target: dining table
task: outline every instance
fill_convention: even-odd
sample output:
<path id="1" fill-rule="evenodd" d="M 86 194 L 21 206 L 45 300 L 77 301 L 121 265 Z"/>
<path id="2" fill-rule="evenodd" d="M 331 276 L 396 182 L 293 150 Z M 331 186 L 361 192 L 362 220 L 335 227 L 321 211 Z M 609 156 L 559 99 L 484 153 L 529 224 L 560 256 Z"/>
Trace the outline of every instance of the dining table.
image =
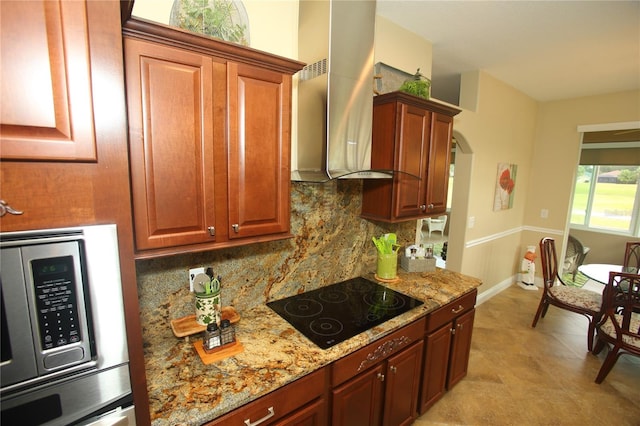
<path id="1" fill-rule="evenodd" d="M 578 271 L 590 279 L 604 285 L 608 284 L 610 272 L 616 272 L 637 273 L 638 269 L 634 267 L 627 267 L 617 264 L 606 264 L 592 263 L 590 264 L 583 264 L 578 267 Z"/>

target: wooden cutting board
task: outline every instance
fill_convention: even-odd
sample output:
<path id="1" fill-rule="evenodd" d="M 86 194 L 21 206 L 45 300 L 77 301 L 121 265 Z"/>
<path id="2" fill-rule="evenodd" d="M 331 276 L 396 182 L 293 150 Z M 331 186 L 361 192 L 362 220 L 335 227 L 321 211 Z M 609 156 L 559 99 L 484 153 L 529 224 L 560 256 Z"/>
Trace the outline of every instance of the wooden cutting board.
<path id="1" fill-rule="evenodd" d="M 186 337 L 188 341 L 188 336 L 206 331 L 206 327 L 197 323 L 195 314 L 172 320 L 171 323 L 171 327 L 175 336 L 179 338 Z M 229 319 L 232 325 L 233 324 L 237 323 L 241 318 L 234 308 L 229 306 L 222 308 L 221 317 L 222 320 Z"/>

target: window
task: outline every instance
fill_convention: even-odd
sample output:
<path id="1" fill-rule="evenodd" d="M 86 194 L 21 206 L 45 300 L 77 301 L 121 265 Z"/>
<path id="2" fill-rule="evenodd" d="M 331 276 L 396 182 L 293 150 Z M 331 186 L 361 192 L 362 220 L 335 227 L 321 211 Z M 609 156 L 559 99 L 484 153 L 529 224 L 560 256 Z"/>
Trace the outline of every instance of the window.
<path id="1" fill-rule="evenodd" d="M 617 232 L 636 236 L 640 235 L 640 222 L 639 218 L 640 202 L 639 180 L 640 172 L 640 166 L 600 165 L 579 165 L 575 186 L 571 216 L 571 227 Z"/>

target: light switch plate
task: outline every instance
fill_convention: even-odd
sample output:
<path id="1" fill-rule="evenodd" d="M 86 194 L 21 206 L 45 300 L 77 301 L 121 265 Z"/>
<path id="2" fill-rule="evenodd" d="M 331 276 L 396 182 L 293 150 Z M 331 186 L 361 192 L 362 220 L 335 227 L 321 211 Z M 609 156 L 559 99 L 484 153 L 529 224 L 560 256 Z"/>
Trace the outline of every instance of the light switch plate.
<path id="1" fill-rule="evenodd" d="M 194 292 L 194 278 L 199 274 L 204 274 L 205 272 L 205 268 L 203 267 L 199 267 L 197 268 L 193 268 L 189 269 L 189 271 L 190 292 Z"/>

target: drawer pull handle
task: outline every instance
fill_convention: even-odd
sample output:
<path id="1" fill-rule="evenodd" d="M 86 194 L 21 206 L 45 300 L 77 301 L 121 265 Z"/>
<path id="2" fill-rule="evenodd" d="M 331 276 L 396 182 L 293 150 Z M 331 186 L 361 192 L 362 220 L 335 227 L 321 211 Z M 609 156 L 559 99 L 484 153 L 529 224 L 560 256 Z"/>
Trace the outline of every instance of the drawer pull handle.
<path id="1" fill-rule="evenodd" d="M 462 312 L 464 309 L 465 308 L 461 305 L 459 305 L 457 309 L 452 309 L 452 313 L 455 314 Z"/>
<path id="2" fill-rule="evenodd" d="M 250 426 L 256 426 L 260 424 L 274 416 L 275 414 L 273 406 L 272 406 L 268 408 L 268 412 L 267 415 L 260 419 L 259 419 L 252 423 L 250 419 L 245 419 L 244 421 L 245 425 Z"/>
<path id="3" fill-rule="evenodd" d="M 9 205 L 8 203 L 3 200 L 0 200 L 0 217 L 4 216 L 7 213 L 14 215 L 22 215 L 23 211 L 16 210 Z"/>

